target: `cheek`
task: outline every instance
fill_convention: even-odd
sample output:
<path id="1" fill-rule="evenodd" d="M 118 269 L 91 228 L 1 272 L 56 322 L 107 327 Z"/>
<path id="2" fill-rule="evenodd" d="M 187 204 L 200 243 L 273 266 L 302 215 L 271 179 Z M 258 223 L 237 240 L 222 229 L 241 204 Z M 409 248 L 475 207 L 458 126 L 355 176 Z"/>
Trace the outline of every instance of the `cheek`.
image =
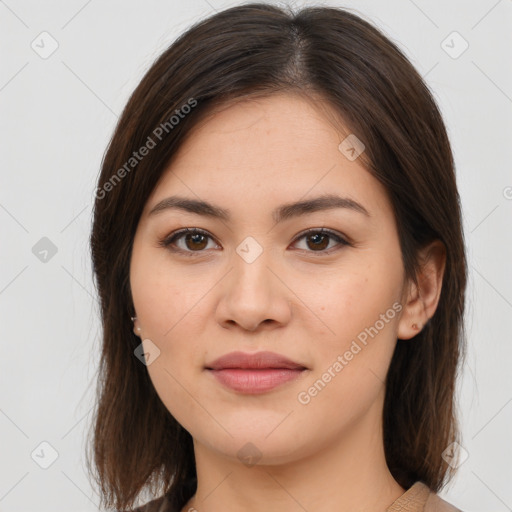
<path id="1" fill-rule="evenodd" d="M 142 330 L 142 338 L 150 340 L 159 349 L 159 356 L 146 368 L 156 390 L 162 401 L 179 422 L 186 422 L 186 413 L 193 405 L 186 390 L 193 391 L 196 378 L 202 369 L 204 346 L 204 318 L 205 296 L 214 283 L 214 279 L 198 279 L 197 271 L 173 269 L 165 252 L 147 248 L 134 249 L 130 277 L 134 305 Z"/>
<path id="2" fill-rule="evenodd" d="M 330 329 L 322 329 L 323 336 L 315 346 L 315 369 L 311 376 L 301 387 L 297 400 L 306 410 L 310 418 L 318 418 L 317 424 L 324 421 L 326 409 L 339 411 L 339 424 L 348 425 L 362 416 L 383 393 L 385 379 L 396 343 L 396 330 L 398 315 L 401 306 L 396 299 L 398 289 L 389 268 L 385 279 L 379 279 L 380 272 L 353 272 L 347 277 L 328 287 L 324 296 L 318 304 L 322 320 Z M 332 424 L 334 430 L 340 426 Z"/>
<path id="3" fill-rule="evenodd" d="M 190 315 L 194 316 L 194 308 L 207 290 L 209 283 L 202 279 L 198 280 L 194 272 L 173 268 L 169 262 L 169 256 L 164 249 L 140 248 L 134 247 L 130 272 L 130 283 L 134 305 L 145 336 L 151 338 L 165 340 L 172 337 L 174 331 L 180 328 L 180 324 L 190 322 Z"/>
<path id="4" fill-rule="evenodd" d="M 201 417 L 201 411 L 190 397 L 190 392 L 195 395 L 194 380 L 199 367 L 199 357 L 201 353 L 199 344 L 201 324 L 196 317 L 202 304 L 198 301 L 205 293 L 201 284 L 191 276 L 176 271 L 170 272 L 170 266 L 162 252 L 147 248 L 139 248 L 134 245 L 130 273 L 130 282 L 135 309 L 141 325 L 144 340 L 149 339 L 159 351 L 159 355 L 147 367 L 148 374 L 158 395 L 166 407 L 181 425 L 187 428 L 192 428 L 191 418 Z M 201 420 L 207 422 L 207 417 Z"/>
<path id="5" fill-rule="evenodd" d="M 297 294 L 311 311 L 315 313 L 318 320 L 319 332 L 323 340 L 322 345 L 326 351 L 342 349 L 361 333 L 378 322 L 379 330 L 388 331 L 395 325 L 395 311 L 392 307 L 400 296 L 400 267 L 393 261 L 388 258 L 377 262 L 372 258 L 371 262 L 364 258 L 360 258 L 352 264 L 347 263 L 342 270 L 338 270 L 320 280 L 301 277 L 300 281 L 296 283 Z M 379 319 L 389 311 L 386 317 L 386 326 L 383 330 Z"/>
<path id="6" fill-rule="evenodd" d="M 314 373 L 302 389 L 302 400 L 311 406 L 309 413 L 321 415 L 322 410 L 330 404 L 341 411 L 347 423 L 356 418 L 373 403 L 382 392 L 385 379 L 396 343 L 397 325 L 401 306 L 399 302 L 401 286 L 401 267 L 392 255 L 378 257 L 374 253 L 370 261 L 361 258 L 331 281 L 317 307 L 323 322 L 329 327 L 321 330 L 325 334 L 316 346 L 317 358 Z"/>

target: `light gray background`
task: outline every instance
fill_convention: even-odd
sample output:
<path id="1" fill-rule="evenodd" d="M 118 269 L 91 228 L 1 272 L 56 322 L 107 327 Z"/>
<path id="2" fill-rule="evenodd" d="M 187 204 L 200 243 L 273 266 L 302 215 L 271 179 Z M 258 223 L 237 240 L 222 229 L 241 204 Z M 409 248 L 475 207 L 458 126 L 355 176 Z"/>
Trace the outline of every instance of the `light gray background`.
<path id="1" fill-rule="evenodd" d="M 104 150 L 126 101 L 153 60 L 190 24 L 216 11 L 240 3 L 218 0 L 172 1 L 65 1 L 0 0 L 0 103 L 1 176 L 0 201 L 1 249 L 0 291 L 2 354 L 0 361 L 0 511 L 95 511 L 98 499 L 84 471 L 85 435 L 90 423 L 99 343 L 98 307 L 94 298 L 88 242 L 95 184 Z M 512 385 L 509 368 L 512 352 L 512 278 L 511 274 L 512 162 L 512 91 L 511 54 L 512 0 L 453 1 L 399 0 L 385 2 L 373 1 L 323 2 L 352 8 L 379 27 L 404 50 L 432 88 L 447 123 L 456 160 L 458 182 L 462 200 L 470 270 L 467 318 L 469 350 L 458 392 L 467 458 L 459 468 L 458 477 L 440 494 L 466 512 L 512 511 Z M 58 252 L 45 254 L 37 243 L 43 236 L 51 240 Z M 44 59 L 31 48 L 32 43 L 40 53 L 51 50 L 52 38 L 59 44 L 56 52 Z M 47 442 L 59 455 L 46 470 L 39 465 L 51 463 L 52 451 Z M 460 56 L 465 39 L 470 46 Z M 46 30 L 52 37 L 39 35 Z"/>

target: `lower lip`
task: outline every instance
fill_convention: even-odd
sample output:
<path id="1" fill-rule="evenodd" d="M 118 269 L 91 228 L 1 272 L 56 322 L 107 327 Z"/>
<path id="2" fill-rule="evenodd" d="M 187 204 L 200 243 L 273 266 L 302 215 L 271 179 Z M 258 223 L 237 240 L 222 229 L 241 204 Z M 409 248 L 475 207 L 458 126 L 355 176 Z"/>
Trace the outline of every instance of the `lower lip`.
<path id="1" fill-rule="evenodd" d="M 269 368 L 267 369 L 230 369 L 214 370 L 210 369 L 209 372 L 219 381 L 224 385 L 236 391 L 248 394 L 254 394 L 266 392 L 297 378 L 303 373 L 304 369 L 275 369 Z"/>

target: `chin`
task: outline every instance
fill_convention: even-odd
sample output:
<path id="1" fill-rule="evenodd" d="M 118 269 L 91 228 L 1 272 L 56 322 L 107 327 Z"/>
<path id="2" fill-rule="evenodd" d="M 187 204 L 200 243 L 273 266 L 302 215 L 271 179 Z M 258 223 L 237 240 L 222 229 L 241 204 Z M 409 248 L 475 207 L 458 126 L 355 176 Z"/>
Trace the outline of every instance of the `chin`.
<path id="1" fill-rule="evenodd" d="M 275 421 L 270 429 L 265 425 L 260 427 L 253 425 L 242 424 L 226 426 L 233 437 L 224 432 L 214 437 L 211 436 L 211 431 L 207 432 L 205 436 L 192 434 L 195 442 L 203 445 L 223 456 L 248 467 L 265 465 L 274 466 L 290 463 L 307 454 L 308 448 L 298 443 L 299 434 L 282 429 L 279 433 L 281 426 L 275 427 L 280 423 Z M 310 450 L 313 454 L 317 448 L 310 446 Z"/>

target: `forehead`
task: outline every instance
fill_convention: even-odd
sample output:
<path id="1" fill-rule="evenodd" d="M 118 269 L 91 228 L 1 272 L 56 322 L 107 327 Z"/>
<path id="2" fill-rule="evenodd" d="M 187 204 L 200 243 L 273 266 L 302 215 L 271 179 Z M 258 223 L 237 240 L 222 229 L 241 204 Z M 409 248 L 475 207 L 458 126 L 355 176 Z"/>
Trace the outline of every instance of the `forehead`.
<path id="1" fill-rule="evenodd" d="M 223 107 L 201 121 L 188 135 L 162 176 L 146 205 L 145 214 L 160 201 L 173 193 L 226 205 L 231 209 L 253 207 L 274 209 L 275 205 L 315 196 L 333 193 L 350 197 L 366 205 L 369 211 L 390 213 L 390 206 L 385 189 L 365 168 L 360 158 L 351 161 L 338 147 L 351 131 L 336 124 L 324 105 L 317 105 L 296 94 L 275 94 L 268 97 L 244 100 Z"/>

